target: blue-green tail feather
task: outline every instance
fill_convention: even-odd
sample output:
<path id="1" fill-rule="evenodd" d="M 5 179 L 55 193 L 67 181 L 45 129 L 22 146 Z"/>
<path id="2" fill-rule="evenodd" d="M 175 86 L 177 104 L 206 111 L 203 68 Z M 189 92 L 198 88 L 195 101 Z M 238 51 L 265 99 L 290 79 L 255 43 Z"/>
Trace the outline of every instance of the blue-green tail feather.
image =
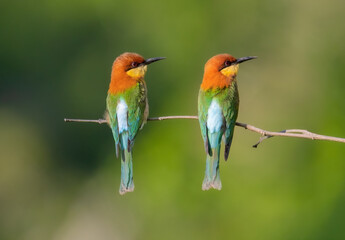
<path id="1" fill-rule="evenodd" d="M 130 144 L 128 140 L 128 132 L 123 132 L 121 135 L 120 141 L 121 153 L 121 180 L 119 192 L 122 195 L 126 193 L 126 192 L 130 192 L 134 191 L 133 173 L 132 154 Z"/>
<path id="2" fill-rule="evenodd" d="M 208 155 L 207 154 L 206 163 L 206 168 L 204 180 L 202 186 L 202 190 L 208 190 L 212 188 L 219 190 L 221 190 L 222 186 L 220 178 L 219 166 L 219 162 L 220 148 L 216 148 L 218 149 L 212 149 L 212 156 Z"/>
<path id="3" fill-rule="evenodd" d="M 123 150 L 122 158 L 123 157 L 124 157 L 121 161 L 121 180 L 119 192 L 121 195 L 126 193 L 127 192 L 131 192 L 134 190 L 133 173 L 132 157 L 132 153 L 126 150 Z"/>
<path id="4" fill-rule="evenodd" d="M 206 163 L 206 167 L 204 180 L 202 186 L 202 190 L 208 190 L 211 188 L 218 189 L 216 190 L 221 190 L 222 186 L 220 178 L 219 165 L 220 150 L 221 144 L 221 138 L 222 134 L 219 132 L 215 133 L 213 133 L 209 134 L 209 138 L 211 149 L 212 155 L 208 154 L 207 153 Z"/>

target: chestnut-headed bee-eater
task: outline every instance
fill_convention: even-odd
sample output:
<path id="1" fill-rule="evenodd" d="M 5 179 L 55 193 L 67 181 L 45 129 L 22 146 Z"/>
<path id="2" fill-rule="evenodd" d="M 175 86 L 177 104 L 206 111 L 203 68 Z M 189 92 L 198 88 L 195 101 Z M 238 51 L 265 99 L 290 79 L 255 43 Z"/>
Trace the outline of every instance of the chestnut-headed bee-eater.
<path id="1" fill-rule="evenodd" d="M 146 84 L 144 80 L 144 76 L 147 70 L 147 65 L 165 58 L 161 57 L 145 59 L 137 53 L 124 53 L 116 58 L 112 67 L 111 80 L 106 101 L 107 109 L 108 121 L 112 131 L 115 142 L 116 154 L 117 158 L 120 151 L 121 157 L 121 180 L 119 192 L 121 195 L 134 190 L 132 158 L 132 150 L 135 138 L 138 132 L 146 122 L 149 110 L 148 105 Z"/>
<path id="2" fill-rule="evenodd" d="M 239 96 L 236 78 L 240 63 L 256 58 L 257 57 L 245 57 L 237 59 L 228 54 L 220 54 L 209 59 L 205 65 L 203 80 L 200 89 L 198 99 L 198 114 L 201 131 L 207 156 L 206 161 L 206 168 L 205 175 L 202 186 L 202 190 L 207 190 L 211 188 L 221 190 L 221 183 L 219 171 L 219 157 L 222 137 L 225 144 L 224 158 L 227 160 L 232 140 L 239 107 Z"/>

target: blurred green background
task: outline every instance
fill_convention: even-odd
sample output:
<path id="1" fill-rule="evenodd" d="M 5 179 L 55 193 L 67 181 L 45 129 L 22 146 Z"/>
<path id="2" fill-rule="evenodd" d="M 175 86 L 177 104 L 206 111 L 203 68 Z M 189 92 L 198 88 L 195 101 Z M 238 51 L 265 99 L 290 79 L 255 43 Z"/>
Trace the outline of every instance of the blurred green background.
<path id="1" fill-rule="evenodd" d="M 282 1 L 267 0 L 221 1 L 113 1 L 49 0 L 15 1 L 1 0 L 0 8 L 0 239 L 56 240 L 123 239 L 345 239 L 345 145 L 340 143 L 287 138 L 273 138 L 264 142 L 256 149 L 250 147 L 259 139 L 259 135 L 237 127 L 228 163 L 221 160 L 222 191 L 201 191 L 205 165 L 205 155 L 198 122 L 194 120 L 174 120 L 148 123 L 138 135 L 134 149 L 134 169 L 135 191 L 122 197 L 118 193 L 120 178 L 120 162 L 116 157 L 111 131 L 107 126 L 88 123 L 63 123 L 65 117 L 95 119 L 103 116 L 112 63 L 117 56 L 126 51 L 138 52 L 146 58 L 164 56 L 169 59 L 150 66 L 146 76 L 151 117 L 170 115 L 197 115 L 197 96 L 203 73 L 203 65 L 213 55 L 225 52 L 237 57 L 257 55 L 258 59 L 242 65 L 238 76 L 241 102 L 238 121 L 273 131 L 291 128 L 300 128 L 327 135 L 345 137 L 345 79 L 345 2 L 340 0 L 304 0 Z"/>

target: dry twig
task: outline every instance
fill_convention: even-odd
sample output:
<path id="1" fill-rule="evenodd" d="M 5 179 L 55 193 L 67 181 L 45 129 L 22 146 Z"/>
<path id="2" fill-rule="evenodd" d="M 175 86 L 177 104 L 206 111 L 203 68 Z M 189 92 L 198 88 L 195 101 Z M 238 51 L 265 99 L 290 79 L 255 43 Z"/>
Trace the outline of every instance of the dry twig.
<path id="1" fill-rule="evenodd" d="M 341 138 L 316 134 L 302 129 L 291 129 L 285 130 L 278 132 L 267 131 L 245 123 L 236 122 L 236 126 L 241 127 L 246 129 L 261 134 L 260 140 L 252 147 L 256 148 L 260 143 L 266 139 L 276 136 L 288 137 L 303 138 L 315 140 L 323 140 L 339 142 L 345 143 L 345 138 Z M 156 121 L 174 119 L 198 119 L 198 116 L 165 116 L 163 117 L 148 118 L 147 121 Z M 91 120 L 83 119 L 66 119 L 65 117 L 64 122 L 89 122 L 102 124 L 107 123 L 106 119 Z"/>

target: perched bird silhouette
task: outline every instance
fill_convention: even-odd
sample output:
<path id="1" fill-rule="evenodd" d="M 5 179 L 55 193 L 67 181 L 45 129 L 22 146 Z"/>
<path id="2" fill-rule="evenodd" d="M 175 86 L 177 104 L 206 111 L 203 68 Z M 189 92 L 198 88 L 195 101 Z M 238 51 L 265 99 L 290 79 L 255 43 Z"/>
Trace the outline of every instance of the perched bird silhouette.
<path id="1" fill-rule="evenodd" d="M 135 138 L 138 132 L 146 122 L 148 115 L 149 108 L 148 105 L 146 84 L 144 80 L 144 76 L 147 70 L 147 65 L 165 58 L 161 57 L 145 59 L 137 53 L 124 53 L 116 58 L 112 67 L 111 80 L 106 101 L 107 109 L 108 121 L 112 131 L 115 142 L 116 154 L 117 158 L 120 151 L 121 157 L 121 180 L 119 192 L 121 195 L 134 190 L 132 156 L 132 150 Z"/>
<path id="2" fill-rule="evenodd" d="M 219 157 L 222 137 L 225 144 L 224 157 L 227 161 L 232 140 L 239 107 L 239 96 L 236 78 L 240 63 L 256 58 L 251 56 L 237 59 L 228 54 L 220 54 L 209 59 L 205 65 L 203 80 L 200 89 L 198 99 L 198 114 L 201 131 L 207 156 L 206 161 L 206 168 L 205 175 L 202 186 L 203 191 L 212 188 L 221 190 L 222 185 L 221 183 L 219 169 Z"/>

